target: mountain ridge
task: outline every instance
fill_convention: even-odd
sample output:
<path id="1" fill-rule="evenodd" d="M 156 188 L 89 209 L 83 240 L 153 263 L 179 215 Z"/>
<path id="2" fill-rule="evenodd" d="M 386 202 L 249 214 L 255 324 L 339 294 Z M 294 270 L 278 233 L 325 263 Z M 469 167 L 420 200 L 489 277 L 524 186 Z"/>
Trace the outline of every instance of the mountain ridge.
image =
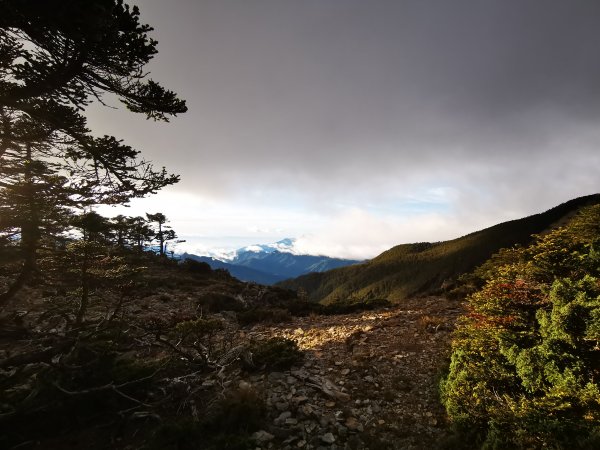
<path id="1" fill-rule="evenodd" d="M 426 242 L 398 245 L 363 263 L 319 273 L 307 274 L 294 279 L 280 282 L 278 286 L 298 291 L 302 290 L 306 292 L 311 300 L 326 303 L 351 300 L 360 301 L 381 298 L 393 301 L 398 301 L 414 295 L 429 293 L 451 284 L 462 274 L 469 272 L 482 263 L 502 248 L 528 244 L 534 235 L 559 226 L 584 206 L 600 203 L 600 194 L 593 194 L 571 200 L 538 214 L 501 223 L 452 240 L 432 243 Z"/>
<path id="2" fill-rule="evenodd" d="M 243 281 L 249 281 L 269 285 L 312 272 L 320 272 L 357 263 L 361 261 L 335 258 L 319 255 L 296 254 L 292 250 L 294 239 L 287 238 L 271 244 L 257 244 L 238 249 L 231 258 L 221 259 L 210 256 L 200 256 L 188 253 L 184 253 L 180 256 L 183 261 L 187 258 L 206 263 L 210 265 L 212 269 L 224 269 L 229 271 L 231 275 Z"/>

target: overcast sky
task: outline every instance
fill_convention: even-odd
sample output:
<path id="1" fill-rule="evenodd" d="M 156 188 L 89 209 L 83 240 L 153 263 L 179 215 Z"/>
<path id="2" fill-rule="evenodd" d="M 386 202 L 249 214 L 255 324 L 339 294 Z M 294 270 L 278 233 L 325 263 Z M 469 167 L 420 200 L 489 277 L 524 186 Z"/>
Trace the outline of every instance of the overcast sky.
<path id="1" fill-rule="evenodd" d="M 166 124 L 151 122 L 126 111 L 98 107 L 90 108 L 90 121 L 95 132 L 119 136 L 157 164 L 181 175 L 182 181 L 158 195 L 133 204 L 129 215 L 162 210 L 191 250 L 232 247 L 296 236 L 298 251 L 367 259 L 398 243 L 450 239 L 499 222 L 540 212 L 572 198 L 600 191 L 600 2 L 585 0 L 411 0 L 139 0 L 142 21 L 154 25 L 159 52 L 149 68 L 152 77 L 177 92 L 188 101 L 189 111 Z"/>

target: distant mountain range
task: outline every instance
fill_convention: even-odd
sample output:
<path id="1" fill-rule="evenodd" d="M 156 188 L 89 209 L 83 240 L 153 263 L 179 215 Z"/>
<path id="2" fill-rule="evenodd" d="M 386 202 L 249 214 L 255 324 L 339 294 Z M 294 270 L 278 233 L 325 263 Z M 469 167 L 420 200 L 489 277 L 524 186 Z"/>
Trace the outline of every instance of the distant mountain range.
<path id="1" fill-rule="evenodd" d="M 243 281 L 253 281 L 260 284 L 270 285 L 288 279 L 315 272 L 321 272 L 358 263 L 361 261 L 325 257 L 327 256 L 301 255 L 293 253 L 294 240 L 289 238 L 270 244 L 253 245 L 239 249 L 227 260 L 219 259 L 209 256 L 200 256 L 187 253 L 180 255 L 182 259 L 190 259 L 207 263 L 214 269 L 227 269 L 231 275 Z"/>
<path id="2" fill-rule="evenodd" d="M 358 302 L 375 299 L 386 299 L 390 301 L 397 301 L 412 296 L 439 290 L 442 286 L 450 284 L 462 274 L 467 273 L 482 264 L 501 248 L 508 248 L 517 244 L 526 245 L 531 242 L 533 234 L 538 234 L 564 224 L 583 207 L 600 203 L 600 193 L 575 199 L 539 214 L 499 224 L 454 240 L 442 242 L 405 244 L 396 246 L 367 262 L 320 273 L 313 273 L 279 283 L 279 286 L 293 290 L 304 289 L 312 300 L 327 303 L 350 300 Z"/>

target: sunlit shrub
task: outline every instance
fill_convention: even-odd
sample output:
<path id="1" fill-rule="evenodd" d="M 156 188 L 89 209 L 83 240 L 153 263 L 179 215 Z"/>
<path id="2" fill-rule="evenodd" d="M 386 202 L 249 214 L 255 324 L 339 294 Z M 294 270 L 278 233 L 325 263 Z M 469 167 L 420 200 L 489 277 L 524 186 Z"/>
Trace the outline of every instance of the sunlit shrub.
<path id="1" fill-rule="evenodd" d="M 498 258 L 495 265 L 490 263 L 480 273 L 485 284 L 470 297 L 470 312 L 460 322 L 454 336 L 452 357 L 448 376 L 441 382 L 442 397 L 447 410 L 457 429 L 467 430 L 470 437 L 482 448 L 599 448 L 600 439 L 600 267 L 597 249 L 600 243 L 600 207 L 593 207 L 584 211 L 567 226 L 540 237 L 530 247 L 506 253 L 510 258 Z"/>

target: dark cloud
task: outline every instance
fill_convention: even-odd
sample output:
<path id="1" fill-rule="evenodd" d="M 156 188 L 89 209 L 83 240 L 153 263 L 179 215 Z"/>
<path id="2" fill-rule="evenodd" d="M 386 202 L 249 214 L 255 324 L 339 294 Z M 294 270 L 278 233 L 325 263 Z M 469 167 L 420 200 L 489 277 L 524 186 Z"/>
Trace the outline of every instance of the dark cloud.
<path id="1" fill-rule="evenodd" d="M 298 192 L 317 207 L 351 199 L 358 203 L 401 201 L 405 194 L 425 187 L 450 186 L 462 194 L 452 200 L 455 208 L 493 210 L 492 205 L 519 213 L 533 212 L 573 197 L 598 190 L 600 101 L 600 2 L 577 0 L 439 0 L 435 1 L 329 0 L 242 0 L 180 1 L 143 0 L 139 2 L 143 20 L 155 25 L 160 50 L 152 74 L 187 97 L 191 111 L 168 126 L 156 126 L 140 121 L 132 124 L 114 111 L 95 112 L 94 125 L 112 130 L 145 150 L 145 154 L 183 175 L 180 189 L 210 195 L 252 197 L 251 192 Z"/>

